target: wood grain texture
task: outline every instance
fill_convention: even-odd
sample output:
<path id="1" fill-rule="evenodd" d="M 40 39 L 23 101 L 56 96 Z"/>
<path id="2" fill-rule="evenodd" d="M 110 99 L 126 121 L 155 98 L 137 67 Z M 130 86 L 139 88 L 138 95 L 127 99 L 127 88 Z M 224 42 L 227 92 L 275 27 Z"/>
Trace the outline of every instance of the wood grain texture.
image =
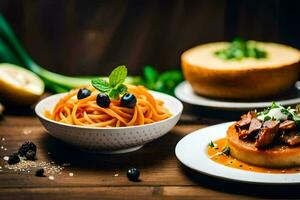
<path id="1" fill-rule="evenodd" d="M 2 168 L 0 175 L 0 199 L 122 199 L 210 199 L 248 199 L 260 197 L 267 198 L 299 198 L 300 192 L 296 186 L 267 186 L 244 184 L 216 179 L 192 171 L 182 166 L 177 160 L 174 154 L 174 149 L 177 142 L 185 135 L 200 128 L 224 121 L 220 119 L 213 119 L 208 116 L 212 115 L 202 111 L 193 113 L 185 111 L 179 124 L 169 133 L 163 137 L 146 145 L 140 151 L 119 155 L 108 155 L 92 154 L 79 150 L 48 135 L 35 117 L 31 115 L 25 116 L 6 115 L 0 123 L 0 138 L 5 138 L 5 141 L 0 140 L 0 146 L 4 146 L 7 150 L 0 149 L 0 158 L 16 151 L 23 142 L 29 140 L 33 141 L 38 146 L 38 161 L 53 161 L 58 164 L 71 163 L 64 169 L 62 174 L 54 175 L 55 180 L 51 181 L 46 177 L 42 178 L 34 176 L 34 171 L 29 173 L 17 172 Z M 140 168 L 141 174 L 141 182 L 129 182 L 126 176 L 126 170 L 132 166 Z M 212 111 L 217 117 L 228 116 L 237 116 L 228 113 Z M 1 158 L 0 166 L 4 167 L 5 163 Z M 68 176 L 70 172 L 74 173 L 73 177 Z"/>
<path id="2" fill-rule="evenodd" d="M 97 74 L 106 75 L 116 66 L 122 64 L 127 65 L 131 74 L 140 74 L 143 66 L 149 64 L 156 66 L 160 70 L 180 68 L 180 56 L 182 52 L 196 45 L 214 41 L 230 40 L 237 36 L 251 39 L 284 43 L 300 49 L 300 28 L 298 24 L 300 17 L 299 11 L 300 1 L 270 0 L 221 0 L 217 1 L 201 0 L 146 0 L 142 1 L 136 0 L 117 0 L 113 1 L 105 0 L 76 1 L 44 0 L 31 1 L 13 0 L 2 0 L 0 4 L 0 11 L 9 21 L 28 52 L 37 63 L 53 71 L 69 75 L 93 75 Z"/>

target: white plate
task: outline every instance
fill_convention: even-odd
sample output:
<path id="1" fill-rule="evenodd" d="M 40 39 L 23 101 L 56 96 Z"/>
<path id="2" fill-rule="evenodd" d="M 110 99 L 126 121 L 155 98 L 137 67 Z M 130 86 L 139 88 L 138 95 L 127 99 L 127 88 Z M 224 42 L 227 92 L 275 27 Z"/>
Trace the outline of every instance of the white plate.
<path id="1" fill-rule="evenodd" d="M 206 128 L 200 129 L 186 136 L 179 141 L 176 146 L 175 153 L 180 162 L 181 162 L 186 166 L 192 169 L 205 174 L 208 175 L 220 178 L 243 182 L 253 183 L 268 184 L 291 184 L 300 183 L 300 173 L 296 174 L 273 174 L 254 172 L 247 171 L 233 168 L 222 165 L 215 162 L 210 159 L 207 154 L 206 149 L 209 142 L 222 138 L 226 136 L 226 129 L 234 122 L 229 122 L 211 126 Z"/>
<path id="2" fill-rule="evenodd" d="M 284 106 L 300 103 L 300 93 L 298 88 L 299 86 L 298 81 L 293 88 L 292 88 L 284 94 L 280 96 L 267 99 L 255 102 L 244 102 L 225 100 L 214 99 L 205 97 L 199 95 L 194 93 L 192 88 L 190 84 L 186 81 L 184 81 L 177 86 L 175 90 L 175 96 L 185 103 L 218 109 L 237 110 L 247 110 L 267 107 L 271 105 L 272 101 L 275 101 Z"/>

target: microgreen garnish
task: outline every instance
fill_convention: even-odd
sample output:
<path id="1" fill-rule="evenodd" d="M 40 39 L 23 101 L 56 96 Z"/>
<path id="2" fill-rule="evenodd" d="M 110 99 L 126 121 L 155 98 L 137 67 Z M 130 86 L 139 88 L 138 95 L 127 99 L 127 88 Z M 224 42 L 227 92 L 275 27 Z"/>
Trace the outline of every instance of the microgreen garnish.
<path id="1" fill-rule="evenodd" d="M 212 142 L 214 141 L 210 141 L 208 145 L 208 147 L 212 148 L 216 147 L 216 144 L 214 143 Z"/>
<path id="2" fill-rule="evenodd" d="M 264 119 L 264 121 L 267 121 L 271 119 L 271 117 L 269 116 L 265 116 Z"/>
<path id="3" fill-rule="evenodd" d="M 271 105 L 271 109 L 275 108 L 279 108 L 280 106 L 281 105 L 277 105 L 277 103 L 273 101 Z"/>
<path id="4" fill-rule="evenodd" d="M 92 86 L 101 92 L 107 94 L 110 98 L 114 99 L 118 99 L 120 95 L 122 95 L 126 93 L 127 92 L 127 88 L 126 85 L 123 84 L 125 81 L 127 74 L 127 68 L 123 65 L 116 68 L 111 72 L 109 76 L 108 81 L 104 79 L 100 78 L 92 79 L 91 84 L 92 82 Z"/>
<path id="5" fill-rule="evenodd" d="M 274 120 L 283 121 L 289 119 L 287 120 L 291 120 L 295 121 L 296 125 L 300 128 L 300 120 L 299 111 L 300 106 L 296 107 L 296 109 L 292 109 L 290 106 L 286 108 L 277 103 L 273 102 L 271 106 L 262 111 L 257 113 L 257 117 L 261 120 L 266 121 L 271 119 Z"/>
<path id="6" fill-rule="evenodd" d="M 287 109 L 282 109 L 280 110 L 282 114 L 287 115 L 287 116 L 291 114 L 289 110 Z"/>
<path id="7" fill-rule="evenodd" d="M 227 156 L 231 155 L 230 154 L 230 147 L 228 146 L 224 147 L 222 150 L 222 154 L 226 155 Z"/>
<path id="8" fill-rule="evenodd" d="M 227 48 L 216 51 L 216 52 L 213 53 L 218 57 L 225 60 L 240 60 L 244 58 L 252 58 L 259 59 L 266 58 L 267 56 L 267 52 L 257 47 L 257 42 L 253 41 L 247 41 L 240 38 L 235 38 L 229 45 Z"/>

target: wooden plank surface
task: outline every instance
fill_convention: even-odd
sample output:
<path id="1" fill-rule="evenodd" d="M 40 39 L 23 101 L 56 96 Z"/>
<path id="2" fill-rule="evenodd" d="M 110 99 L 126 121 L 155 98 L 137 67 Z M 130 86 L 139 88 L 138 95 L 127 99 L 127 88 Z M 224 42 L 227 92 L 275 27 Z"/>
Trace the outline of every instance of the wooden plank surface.
<path id="1" fill-rule="evenodd" d="M 5 169 L 5 160 L 0 159 L 1 170 L 0 175 L 0 199 L 100 199 L 144 199 L 152 198 L 177 199 L 246 199 L 259 197 L 270 198 L 299 198 L 300 191 L 297 186 L 268 186 L 244 184 L 217 179 L 200 174 L 186 168 L 179 163 L 174 154 L 174 149 L 177 142 L 185 135 L 200 128 L 224 121 L 220 119 L 212 119 L 202 113 L 186 114 L 186 110 L 179 124 L 169 133 L 163 137 L 146 145 L 140 151 L 118 155 L 108 155 L 92 154 L 82 151 L 64 143 L 48 135 L 37 119 L 32 114 L 19 116 L 8 114 L 0 123 L 0 146 L 4 146 L 0 150 L 0 158 L 18 150 L 19 146 L 25 141 L 29 140 L 34 142 L 38 148 L 37 162 L 53 162 L 59 166 L 69 162 L 71 166 L 66 166 L 62 173 L 54 175 L 55 180 L 50 180 L 46 177 L 35 177 L 33 169 L 29 172 L 23 172 Z M 129 182 L 126 176 L 126 170 L 132 166 L 141 169 L 141 182 Z M 68 176 L 72 172 L 75 176 Z M 228 114 L 224 115 L 228 117 L 232 115 Z"/>

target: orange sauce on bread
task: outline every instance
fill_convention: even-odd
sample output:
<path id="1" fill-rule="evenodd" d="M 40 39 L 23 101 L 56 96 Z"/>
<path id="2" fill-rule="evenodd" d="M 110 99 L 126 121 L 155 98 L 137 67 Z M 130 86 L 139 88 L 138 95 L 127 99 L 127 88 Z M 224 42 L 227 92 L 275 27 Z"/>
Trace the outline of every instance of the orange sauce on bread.
<path id="1" fill-rule="evenodd" d="M 220 164 L 230 167 L 238 169 L 256 172 L 265 173 L 270 173 L 281 174 L 290 173 L 288 174 L 295 173 L 300 173 L 300 165 L 299 167 L 287 168 L 281 168 L 283 169 L 277 168 L 268 168 L 260 167 L 248 164 L 244 162 L 240 161 L 233 157 L 229 155 L 229 156 L 222 154 L 222 150 L 227 146 L 227 138 L 223 138 L 212 142 L 214 142 L 215 145 L 216 143 L 216 147 L 208 147 L 207 153 L 211 160 Z"/>

